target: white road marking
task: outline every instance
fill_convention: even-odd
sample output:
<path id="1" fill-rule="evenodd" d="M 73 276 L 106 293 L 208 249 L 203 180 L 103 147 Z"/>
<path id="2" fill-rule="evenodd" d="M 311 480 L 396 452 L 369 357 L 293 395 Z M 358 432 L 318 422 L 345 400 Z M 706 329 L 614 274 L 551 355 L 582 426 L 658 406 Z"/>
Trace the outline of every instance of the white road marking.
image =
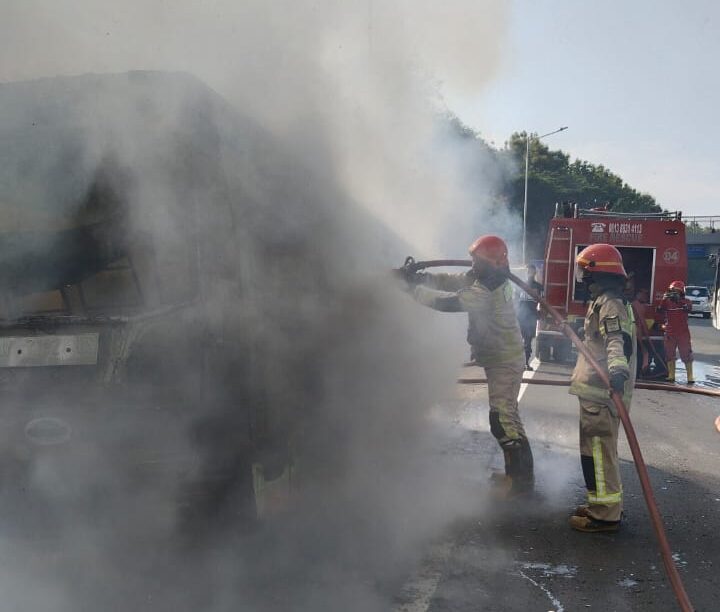
<path id="1" fill-rule="evenodd" d="M 441 580 L 446 563 L 450 556 L 454 545 L 449 539 L 433 546 L 430 553 L 423 561 L 422 566 L 416 575 L 405 584 L 401 594 L 414 597 L 411 601 L 395 606 L 395 612 L 426 612 Z"/>
<path id="2" fill-rule="evenodd" d="M 539 360 L 535 357 L 530 364 L 533 369 L 529 374 L 528 379 L 532 379 L 537 372 L 537 370 L 540 364 Z M 518 396 L 518 402 L 520 402 L 528 386 L 528 383 L 522 383 L 520 389 Z"/>
<path id="3" fill-rule="evenodd" d="M 555 608 L 554 612 L 564 612 L 564 608 L 560 602 L 548 589 L 538 582 L 531 578 L 521 570 L 519 570 L 519 574 L 530 582 L 534 585 L 542 590 L 550 600 Z"/>
<path id="4" fill-rule="evenodd" d="M 400 604 L 394 608 L 394 612 L 427 612 L 433 597 L 439 585 L 446 564 L 454 547 L 454 543 L 449 539 L 432 547 L 430 554 L 426 557 L 416 575 L 406 582 L 401 593 L 407 596 L 414 596 L 413 600 Z M 540 363 L 536 357 L 531 363 L 532 370 L 527 378 L 532 378 L 535 374 Z M 518 395 L 518 402 L 520 402 L 529 383 L 522 383 Z M 556 612 L 564 612 L 561 605 Z"/>
<path id="5" fill-rule="evenodd" d="M 575 566 L 570 566 L 566 564 L 553 565 L 545 563 L 521 563 L 524 570 L 533 570 L 541 573 L 543 577 L 548 577 L 555 576 L 568 578 L 572 578 L 576 575 L 577 569 Z"/>

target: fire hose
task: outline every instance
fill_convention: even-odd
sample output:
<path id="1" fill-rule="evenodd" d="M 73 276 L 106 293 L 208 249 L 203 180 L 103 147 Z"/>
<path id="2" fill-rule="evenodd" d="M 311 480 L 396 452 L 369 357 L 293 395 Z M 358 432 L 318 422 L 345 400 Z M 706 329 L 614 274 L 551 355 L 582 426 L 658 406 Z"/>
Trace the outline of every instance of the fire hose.
<path id="1" fill-rule="evenodd" d="M 634 389 L 655 390 L 671 392 L 679 392 L 693 394 L 703 395 L 711 397 L 720 397 L 720 390 L 691 387 L 678 386 L 661 383 L 655 383 L 635 382 Z M 523 378 L 521 383 L 526 384 L 553 386 L 570 386 L 570 380 L 550 379 Z M 486 384 L 488 379 L 477 377 L 461 377 L 456 381 L 460 384 Z M 475 366 L 477 364 L 470 362 L 463 365 L 467 367 Z"/>
<path id="2" fill-rule="evenodd" d="M 535 297 L 543 308 L 551 315 L 562 331 L 572 342 L 596 372 L 607 389 L 611 400 L 623 425 L 631 451 L 653 527 L 657 538 L 665 570 L 682 612 L 692 612 L 694 609 L 686 592 L 681 578 L 672 558 L 672 554 L 661 517 L 650 482 L 649 476 L 629 414 L 621 395 L 612 389 L 608 375 L 577 335 L 556 309 L 540 296 Z M 472 262 L 468 260 L 448 260 L 416 261 L 411 257 L 407 257 L 404 269 L 412 273 L 431 267 L 471 266 Z M 524 282 L 508 270 L 506 274 L 507 278 L 530 295 L 535 295 L 534 291 Z"/>

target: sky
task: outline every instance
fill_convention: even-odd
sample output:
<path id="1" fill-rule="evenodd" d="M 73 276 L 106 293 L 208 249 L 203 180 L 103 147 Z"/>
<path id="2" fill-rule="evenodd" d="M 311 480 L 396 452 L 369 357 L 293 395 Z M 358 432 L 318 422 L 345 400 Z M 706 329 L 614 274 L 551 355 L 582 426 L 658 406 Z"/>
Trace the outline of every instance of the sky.
<path id="1" fill-rule="evenodd" d="M 653 195 L 663 208 L 699 215 L 719 214 L 720 156 L 718 121 L 720 85 L 716 63 L 720 53 L 720 4 L 710 0 L 651 0 L 583 2 L 572 0 L 491 0 L 471 3 L 454 0 L 447 3 L 365 0 L 354 1 L 344 20 L 316 1 L 265 3 L 256 0 L 167 3 L 163 0 L 117 4 L 108 0 L 0 0 L 0 81 L 51 75 L 153 68 L 188 70 L 226 95 L 228 73 L 244 74 L 240 82 L 249 83 L 241 65 L 257 63 L 258 48 L 253 50 L 245 33 L 253 7 L 267 5 L 269 14 L 256 30 L 271 24 L 263 52 L 276 54 L 284 79 L 292 77 L 294 57 L 308 55 L 309 40 L 326 40 L 331 70 L 343 75 L 363 72 L 362 62 L 350 63 L 344 55 L 371 40 L 374 54 L 387 53 L 388 49 L 378 45 L 387 30 L 403 33 L 401 46 L 412 46 L 422 69 L 440 86 L 447 105 L 485 138 L 500 147 L 514 130 L 543 134 L 567 125 L 569 129 L 547 138 L 544 143 L 579 158 L 607 166 L 636 189 Z M 324 32 L 295 47 L 287 32 Z M 271 109 L 284 102 L 284 96 L 268 96 L 264 105 Z M 268 81 L 266 72 L 248 89 L 261 91 Z M 395 27 L 401 14 L 406 32 Z M 314 18 L 325 27 L 306 27 Z M 243 58 L 243 62 L 221 60 L 217 58 Z M 365 33 L 359 38 L 353 27 Z"/>
<path id="2" fill-rule="evenodd" d="M 543 134 L 567 125 L 569 129 L 546 139 L 544 144 L 567 151 L 571 157 L 605 165 L 636 189 L 653 195 L 661 206 L 669 210 L 682 210 L 685 215 L 720 215 L 720 155 L 718 117 L 720 106 L 720 82 L 717 64 L 720 53 L 720 4 L 706 0 L 682 3 L 671 0 L 580 2 L 569 0 L 515 0 L 511 8 L 499 65 L 493 78 L 483 90 L 469 95 L 465 92 L 446 92 L 446 100 L 451 109 L 487 140 L 500 147 L 514 130 Z"/>

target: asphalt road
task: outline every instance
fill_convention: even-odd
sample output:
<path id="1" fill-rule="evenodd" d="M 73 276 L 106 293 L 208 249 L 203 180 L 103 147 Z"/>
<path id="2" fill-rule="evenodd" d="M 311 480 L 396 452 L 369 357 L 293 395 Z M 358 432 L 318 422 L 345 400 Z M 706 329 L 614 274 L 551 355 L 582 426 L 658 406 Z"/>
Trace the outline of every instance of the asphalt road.
<path id="1" fill-rule="evenodd" d="M 578 454 L 578 402 L 561 387 L 523 385 L 521 408 L 536 459 L 537 496 L 528 502 L 504 503 L 491 500 L 487 484 L 489 470 L 503 466 L 499 450 L 487 424 L 487 392 L 484 386 L 457 385 L 455 396 L 434 407 L 428 416 L 438 427 L 428 451 L 387 480 L 373 462 L 366 490 L 383 492 L 374 499 L 360 499 L 339 480 L 333 496 L 307 494 L 309 512 L 285 512 L 251 534 L 226 528 L 199 542 L 163 538 L 174 531 L 166 500 L 133 496 L 130 512 L 88 512 L 96 505 L 103 509 L 117 499 L 80 496 L 63 481 L 49 480 L 54 497 L 40 497 L 28 514 L 13 507 L 13 498 L 26 499 L 22 491 L 0 495 L 0 549 L 4 554 L 0 612 L 142 611 L 273 612 L 353 612 L 576 611 L 677 610 L 664 570 L 625 437 L 620 443 L 627 518 L 618 534 L 580 534 L 566 524 L 573 507 L 585 500 Z M 717 398 L 664 392 L 636 391 L 631 412 L 678 567 L 696 610 L 719 610 L 720 440 L 713 423 L 720 410 Z M 692 319 L 699 385 L 720 388 L 720 332 L 701 319 Z M 533 375 L 538 378 L 569 378 L 571 365 L 544 364 Z"/>
<path id="2" fill-rule="evenodd" d="M 489 502 L 475 517 L 461 522 L 435 543 L 397 596 L 395 609 L 399 612 L 491 611 L 551 611 L 592 610 L 615 611 L 646 610 L 659 611 L 679 609 L 664 570 L 627 441 L 622 434 L 619 448 L 625 494 L 625 520 L 618 534 L 585 534 L 572 531 L 566 522 L 574 506 L 584 501 L 584 488 L 578 454 L 578 402 L 563 388 L 528 385 L 521 399 L 521 409 L 535 454 L 538 495 L 530 503 Z M 720 411 L 720 400 L 703 396 L 653 391 L 637 391 L 630 412 L 684 586 L 697 610 L 720 610 L 720 539 L 720 437 L 712 423 Z M 484 386 L 463 386 L 450 406 L 459 429 L 466 422 L 474 424 L 458 435 L 456 450 L 467 454 L 469 440 L 477 450 L 475 466 L 479 472 L 502 466 L 499 451 L 487 454 L 493 443 L 484 420 L 470 417 L 486 408 Z M 720 332 L 713 329 L 708 320 L 691 319 L 698 384 L 717 388 L 720 384 Z M 534 375 L 538 378 L 568 377 L 570 365 L 542 364 Z"/>

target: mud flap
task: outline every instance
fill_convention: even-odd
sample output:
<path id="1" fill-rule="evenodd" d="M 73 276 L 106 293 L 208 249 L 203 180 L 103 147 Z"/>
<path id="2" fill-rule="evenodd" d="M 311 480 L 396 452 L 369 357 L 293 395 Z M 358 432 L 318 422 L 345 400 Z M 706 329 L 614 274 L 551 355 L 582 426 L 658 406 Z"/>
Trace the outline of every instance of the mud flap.
<path id="1" fill-rule="evenodd" d="M 252 467 L 255 504 L 257 518 L 261 519 L 280 514 L 287 510 L 291 507 L 291 502 L 294 486 L 295 469 L 293 465 L 287 465 L 279 476 L 271 480 L 265 478 L 265 470 L 262 464 L 254 463 Z"/>

